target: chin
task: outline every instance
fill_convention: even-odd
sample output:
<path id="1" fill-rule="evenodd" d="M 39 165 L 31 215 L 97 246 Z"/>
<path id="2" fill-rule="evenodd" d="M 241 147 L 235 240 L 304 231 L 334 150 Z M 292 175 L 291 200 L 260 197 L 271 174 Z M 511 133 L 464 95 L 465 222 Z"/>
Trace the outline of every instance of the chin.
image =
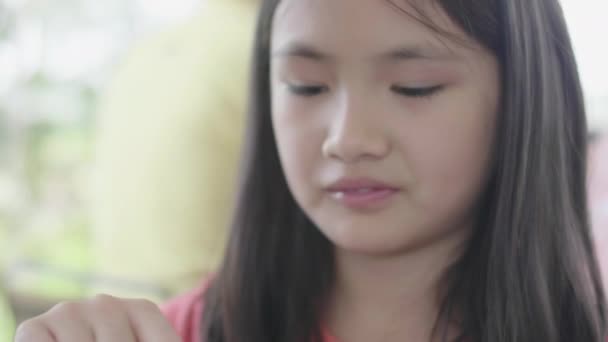
<path id="1" fill-rule="evenodd" d="M 347 228 L 341 229 L 322 230 L 323 232 L 334 245 L 336 248 L 345 252 L 358 254 L 378 256 L 392 255 L 408 248 L 414 241 L 407 241 L 410 239 L 396 238 L 387 232 L 380 232 L 377 230 L 371 230 L 367 227 L 359 228 L 351 226 Z"/>

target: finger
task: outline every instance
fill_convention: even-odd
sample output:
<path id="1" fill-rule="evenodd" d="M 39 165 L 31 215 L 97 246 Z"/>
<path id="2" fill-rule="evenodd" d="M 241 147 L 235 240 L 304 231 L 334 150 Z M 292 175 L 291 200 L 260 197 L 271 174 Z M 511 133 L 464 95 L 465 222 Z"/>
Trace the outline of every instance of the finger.
<path id="1" fill-rule="evenodd" d="M 14 341 L 17 342 L 56 342 L 56 341 L 53 335 L 46 325 L 38 319 L 36 317 L 35 319 L 31 319 L 20 324 L 16 332 Z"/>
<path id="2" fill-rule="evenodd" d="M 137 340 L 129 321 L 129 317 L 122 302 L 118 299 L 107 295 L 99 295 L 87 303 L 85 309 L 89 323 L 92 328 L 94 337 L 96 342 L 136 342 Z"/>
<path id="3" fill-rule="evenodd" d="M 149 301 L 143 300 L 129 300 L 127 304 L 131 326 L 136 336 L 138 342 L 181 342 L 181 340 L 171 325 L 163 315 L 157 305 Z"/>
<path id="4" fill-rule="evenodd" d="M 39 317 L 43 323 L 52 334 L 56 342 L 70 342 L 74 341 L 85 342 L 94 342 L 95 340 L 92 328 L 86 318 L 85 313 L 82 308 L 82 303 L 71 302 L 67 302 L 56 305 L 48 312 Z"/>

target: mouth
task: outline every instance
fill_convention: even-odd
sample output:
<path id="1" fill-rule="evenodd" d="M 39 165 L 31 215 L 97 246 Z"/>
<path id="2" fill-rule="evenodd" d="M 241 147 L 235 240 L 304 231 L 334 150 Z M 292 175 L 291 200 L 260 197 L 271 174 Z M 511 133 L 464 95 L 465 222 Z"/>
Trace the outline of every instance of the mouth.
<path id="1" fill-rule="evenodd" d="M 354 209 L 379 209 L 384 207 L 390 200 L 402 190 L 398 187 L 379 181 L 371 179 L 343 179 L 328 187 L 326 191 L 332 198 L 347 207 Z"/>

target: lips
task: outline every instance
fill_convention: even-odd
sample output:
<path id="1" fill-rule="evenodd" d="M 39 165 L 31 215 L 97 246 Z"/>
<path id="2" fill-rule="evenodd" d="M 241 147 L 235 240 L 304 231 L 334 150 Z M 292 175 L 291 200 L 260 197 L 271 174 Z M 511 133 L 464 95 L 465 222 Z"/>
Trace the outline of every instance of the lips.
<path id="1" fill-rule="evenodd" d="M 369 209 L 380 208 L 387 204 L 390 199 L 400 191 L 398 187 L 379 181 L 372 179 L 342 179 L 327 188 L 327 192 L 336 200 L 347 207 L 355 209 Z"/>
<path id="2" fill-rule="evenodd" d="M 332 192 L 336 191 L 343 192 L 367 192 L 375 190 L 389 189 L 398 190 L 397 186 L 393 186 L 383 182 L 372 179 L 366 178 L 359 179 L 341 179 L 328 187 L 327 190 Z"/>

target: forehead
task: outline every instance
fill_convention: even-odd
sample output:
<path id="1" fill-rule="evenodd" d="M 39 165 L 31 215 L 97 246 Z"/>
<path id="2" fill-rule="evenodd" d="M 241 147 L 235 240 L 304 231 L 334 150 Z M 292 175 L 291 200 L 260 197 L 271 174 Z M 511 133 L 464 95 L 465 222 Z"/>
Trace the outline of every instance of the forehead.
<path id="1" fill-rule="evenodd" d="M 451 43 L 420 21 L 428 21 L 453 35 L 466 39 L 465 35 L 449 18 L 433 0 L 416 0 L 416 9 L 406 0 L 282 0 L 279 5 L 274 17 L 271 43 L 275 49 L 287 44 L 299 43 L 314 44 L 317 48 L 327 51 L 347 51 L 352 54 L 359 50 L 364 51 L 382 51 L 389 47 L 411 45 L 419 47 L 423 46 L 447 49 Z M 424 13 L 425 18 L 421 19 L 420 12 Z"/>

